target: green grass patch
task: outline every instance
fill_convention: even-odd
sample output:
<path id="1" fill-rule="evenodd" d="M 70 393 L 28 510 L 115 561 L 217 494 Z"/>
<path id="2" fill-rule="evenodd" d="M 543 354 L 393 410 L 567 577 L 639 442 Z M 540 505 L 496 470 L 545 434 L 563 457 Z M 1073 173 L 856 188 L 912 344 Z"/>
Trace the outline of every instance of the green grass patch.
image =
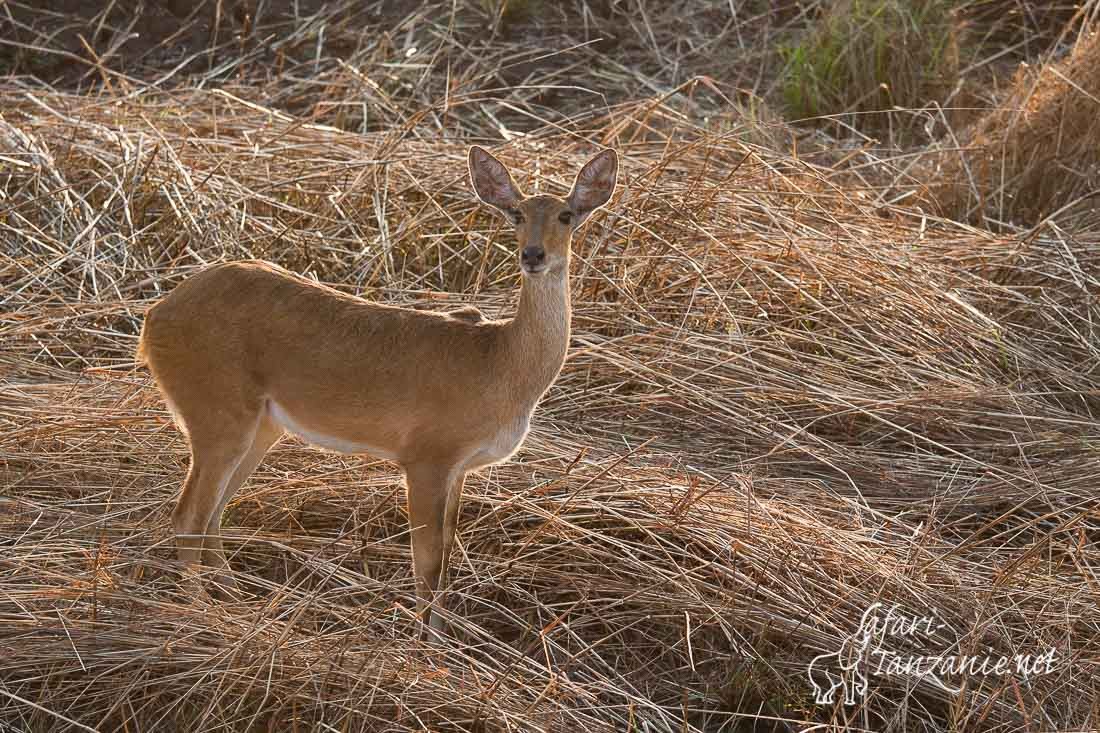
<path id="1" fill-rule="evenodd" d="M 785 63 L 781 83 L 782 97 L 789 116 L 798 120 L 842 113 L 859 113 L 857 127 L 872 130 L 891 124 L 890 109 L 919 107 L 951 90 L 957 78 L 959 66 L 958 25 L 950 3 L 939 0 L 849 0 L 831 4 L 817 25 L 798 42 L 780 49 Z"/>

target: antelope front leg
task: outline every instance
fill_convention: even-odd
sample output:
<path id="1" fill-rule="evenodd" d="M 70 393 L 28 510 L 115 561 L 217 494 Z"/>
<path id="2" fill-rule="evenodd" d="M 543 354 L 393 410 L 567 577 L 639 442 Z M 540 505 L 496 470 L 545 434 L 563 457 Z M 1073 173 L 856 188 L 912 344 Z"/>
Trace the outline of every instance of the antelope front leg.
<path id="1" fill-rule="evenodd" d="M 442 617 L 431 613 L 431 607 L 436 591 L 441 589 L 441 577 L 445 562 L 445 552 L 451 544 L 446 536 L 445 527 L 453 536 L 454 522 L 447 522 L 448 497 L 453 487 L 462 478 L 462 472 L 456 467 L 449 464 L 443 465 L 432 463 L 405 466 L 414 572 L 417 590 L 417 609 L 422 621 L 438 632 L 442 629 Z"/>
<path id="2" fill-rule="evenodd" d="M 442 565 L 440 579 L 440 588 L 445 588 L 448 583 L 450 562 L 456 535 L 458 517 L 461 501 L 461 496 L 466 476 L 464 472 L 460 472 L 455 480 L 450 483 L 447 494 L 446 509 L 443 528 L 443 538 Z"/>

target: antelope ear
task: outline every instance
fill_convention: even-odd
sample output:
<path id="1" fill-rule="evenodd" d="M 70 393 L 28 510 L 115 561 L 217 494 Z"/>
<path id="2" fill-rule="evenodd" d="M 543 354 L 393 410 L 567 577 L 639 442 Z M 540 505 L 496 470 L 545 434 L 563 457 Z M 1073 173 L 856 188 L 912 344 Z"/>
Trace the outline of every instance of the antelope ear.
<path id="1" fill-rule="evenodd" d="M 567 198 L 567 202 L 573 212 L 573 227 L 577 227 L 594 211 L 608 202 L 614 190 L 617 176 L 618 158 L 614 150 L 607 149 L 592 157 L 577 174 L 573 188 Z"/>
<path id="2" fill-rule="evenodd" d="M 509 219 L 513 219 L 513 213 L 518 203 L 523 199 L 523 195 L 515 184 L 506 167 L 496 158 L 483 148 L 475 145 L 469 149 L 468 163 L 472 185 L 480 200 L 504 213 Z"/>

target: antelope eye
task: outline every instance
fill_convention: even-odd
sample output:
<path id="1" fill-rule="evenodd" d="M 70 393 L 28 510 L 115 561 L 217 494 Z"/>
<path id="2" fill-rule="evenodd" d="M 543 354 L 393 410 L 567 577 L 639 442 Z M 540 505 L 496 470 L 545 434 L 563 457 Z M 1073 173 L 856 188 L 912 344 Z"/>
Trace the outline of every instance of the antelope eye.
<path id="1" fill-rule="evenodd" d="M 507 210 L 510 217 L 516 225 L 523 223 L 524 219 L 523 212 L 517 208 L 511 208 Z"/>
<path id="2" fill-rule="evenodd" d="M 570 224 L 573 218 L 573 213 L 567 210 L 560 213 L 558 218 L 561 223 L 566 224 Z"/>

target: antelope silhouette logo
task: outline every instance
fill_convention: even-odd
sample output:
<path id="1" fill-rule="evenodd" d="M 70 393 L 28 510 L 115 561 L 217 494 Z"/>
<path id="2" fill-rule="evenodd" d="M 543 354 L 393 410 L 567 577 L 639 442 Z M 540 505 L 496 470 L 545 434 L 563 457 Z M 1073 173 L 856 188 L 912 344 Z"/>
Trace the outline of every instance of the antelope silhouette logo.
<path id="1" fill-rule="evenodd" d="M 831 704 L 835 702 L 837 690 L 843 687 L 845 705 L 854 705 L 857 701 L 857 696 L 862 697 L 866 694 L 868 687 L 868 678 L 861 666 L 867 654 L 876 625 L 872 614 L 880 604 L 874 604 L 864 612 L 857 630 L 842 643 L 838 651 L 819 655 L 812 659 L 807 669 L 807 675 L 813 688 L 816 704 Z"/>

